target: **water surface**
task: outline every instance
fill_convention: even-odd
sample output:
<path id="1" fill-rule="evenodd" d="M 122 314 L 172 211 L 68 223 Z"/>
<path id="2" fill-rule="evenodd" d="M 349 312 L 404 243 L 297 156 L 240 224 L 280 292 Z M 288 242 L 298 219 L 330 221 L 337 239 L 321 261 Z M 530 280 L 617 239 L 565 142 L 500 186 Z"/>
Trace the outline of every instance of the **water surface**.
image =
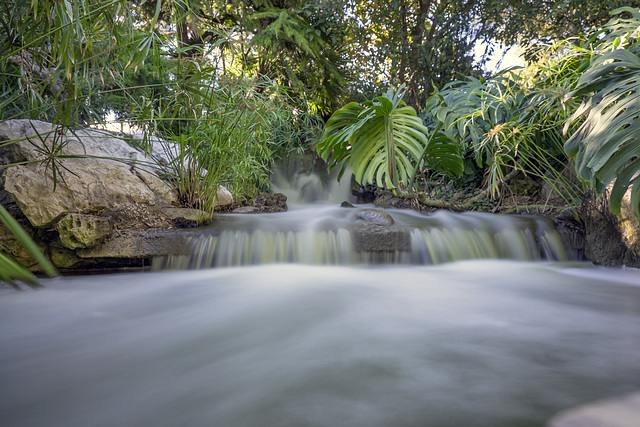
<path id="1" fill-rule="evenodd" d="M 557 264 L 488 260 L 473 260 L 433 266 L 317 266 L 284 264 L 190 271 L 75 277 L 43 281 L 47 289 L 35 291 L 0 290 L 0 425 L 13 427 L 138 426 L 361 426 L 502 427 L 541 426 L 554 413 L 569 406 L 640 389 L 640 276 L 637 270 L 601 269 L 582 264 Z"/>

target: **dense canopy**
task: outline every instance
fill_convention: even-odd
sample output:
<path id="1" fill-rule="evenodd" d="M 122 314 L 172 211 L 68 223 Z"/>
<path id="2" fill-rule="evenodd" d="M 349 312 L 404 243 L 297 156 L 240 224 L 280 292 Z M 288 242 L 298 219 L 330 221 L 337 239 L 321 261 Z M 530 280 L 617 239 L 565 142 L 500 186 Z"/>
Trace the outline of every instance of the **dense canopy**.
<path id="1" fill-rule="evenodd" d="M 428 176 L 451 175 L 462 184 L 473 182 L 496 197 L 505 178 L 515 171 L 550 181 L 556 190 L 567 187 L 564 169 L 575 157 L 579 178 L 600 191 L 624 168 L 624 183 L 615 188 L 616 197 L 636 179 L 625 163 L 639 155 L 633 148 L 636 132 L 638 13 L 640 1 L 596 0 L 485 0 L 477 1 L 459 0 L 107 0 L 18 0 L 0 5 L 0 120 L 27 117 L 47 120 L 69 127 L 115 120 L 133 125 L 146 135 L 139 143 L 145 148 L 151 134 L 183 146 L 182 157 L 196 159 L 192 167 L 209 170 L 208 183 L 226 182 L 239 197 L 250 197 L 257 188 L 268 187 L 270 165 L 275 159 L 317 147 L 330 164 L 349 162 L 352 154 L 361 152 L 356 169 L 386 164 L 374 174 L 357 174 L 360 180 L 412 194 Z M 354 126 L 365 126 L 374 111 L 383 111 L 385 133 L 372 139 L 359 128 L 349 130 L 347 135 L 359 135 L 360 145 L 372 140 L 386 143 L 359 148 L 352 139 L 335 137 L 322 128 L 333 112 L 358 104 Z M 524 70 L 490 76 L 482 67 L 498 45 L 522 45 L 528 64 Z M 597 141 L 592 130 L 602 128 L 597 105 L 604 98 L 609 116 L 626 118 Z M 178 180 L 183 202 L 191 206 L 206 205 L 193 179 Z M 417 118 L 408 125 L 385 107 L 390 98 L 378 95 L 395 93 L 404 88 L 393 104 Z M 569 205 L 575 203 L 582 191 L 560 191 Z M 440 167 L 444 158 L 452 166 L 464 161 L 464 168 Z M 598 151 L 591 144 L 613 147 L 612 152 Z M 605 87 L 619 94 L 612 98 L 601 92 Z M 396 144 L 411 140 L 411 150 Z M 46 160 L 55 165 L 55 149 Z M 595 76 L 597 83 L 590 86 L 587 76 Z M 632 199 L 639 205 L 640 192 Z"/>

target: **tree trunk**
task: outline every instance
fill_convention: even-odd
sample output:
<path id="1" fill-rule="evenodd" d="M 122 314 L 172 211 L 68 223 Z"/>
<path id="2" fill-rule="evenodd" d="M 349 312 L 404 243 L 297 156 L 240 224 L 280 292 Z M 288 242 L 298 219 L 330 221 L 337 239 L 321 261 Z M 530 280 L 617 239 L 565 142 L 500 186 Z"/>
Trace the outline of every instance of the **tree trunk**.
<path id="1" fill-rule="evenodd" d="M 419 90 L 418 77 L 420 73 L 420 56 L 421 48 L 424 42 L 424 37 L 427 26 L 427 21 L 429 17 L 429 11 L 431 8 L 432 0 L 418 0 L 418 15 L 412 35 L 412 42 L 410 60 L 410 72 L 408 85 L 410 98 L 409 102 L 419 113 L 425 109 L 417 104 Z"/>
<path id="2" fill-rule="evenodd" d="M 417 198 L 418 202 L 424 206 L 450 210 L 459 212 L 470 210 L 474 203 L 482 199 L 484 199 L 490 196 L 491 192 L 489 188 L 487 188 L 475 196 L 467 200 L 463 203 L 448 202 L 443 200 L 427 198 L 423 192 L 413 196 Z M 517 168 L 505 175 L 501 182 L 505 183 L 509 182 L 518 175 L 520 171 Z"/>
<path id="3" fill-rule="evenodd" d="M 400 0 L 400 6 L 401 28 L 400 32 L 401 42 L 401 53 L 400 51 L 401 58 L 398 70 L 398 77 L 401 84 L 403 84 L 407 82 L 406 75 L 407 60 L 408 48 L 408 32 L 407 19 L 406 0 Z"/>

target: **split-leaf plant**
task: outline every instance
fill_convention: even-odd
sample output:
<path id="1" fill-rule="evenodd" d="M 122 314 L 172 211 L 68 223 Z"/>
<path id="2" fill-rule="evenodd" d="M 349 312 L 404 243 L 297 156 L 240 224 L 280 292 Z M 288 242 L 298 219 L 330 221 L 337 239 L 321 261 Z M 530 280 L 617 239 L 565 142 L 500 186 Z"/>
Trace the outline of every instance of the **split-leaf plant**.
<path id="1" fill-rule="evenodd" d="M 622 8 L 612 12 L 619 16 L 611 20 L 605 28 L 608 32 L 601 42 L 601 52 L 595 56 L 588 69 L 580 78 L 574 91 L 567 95 L 567 99 L 579 99 L 583 102 L 565 124 L 565 130 L 578 123 L 580 128 L 564 143 L 568 155 L 574 156 L 578 175 L 600 194 L 615 180 L 611 190 L 610 207 L 614 214 L 620 214 L 622 200 L 627 190 L 631 188 L 630 201 L 636 217 L 640 219 L 640 11 L 629 8 Z M 632 17 L 625 18 L 624 13 Z"/>
<path id="2" fill-rule="evenodd" d="M 332 168 L 342 163 L 341 177 L 347 165 L 351 166 L 356 182 L 360 184 L 372 184 L 393 190 L 397 193 L 413 190 L 408 185 L 415 183 L 415 174 L 424 165 L 448 175 L 457 176 L 462 173 L 463 165 L 457 146 L 448 139 L 440 137 L 436 138 L 417 115 L 415 109 L 409 106 L 403 101 L 404 85 L 396 89 L 390 89 L 383 95 L 364 103 L 351 102 L 332 114 L 325 127 L 322 140 L 316 147 L 320 155 Z"/>

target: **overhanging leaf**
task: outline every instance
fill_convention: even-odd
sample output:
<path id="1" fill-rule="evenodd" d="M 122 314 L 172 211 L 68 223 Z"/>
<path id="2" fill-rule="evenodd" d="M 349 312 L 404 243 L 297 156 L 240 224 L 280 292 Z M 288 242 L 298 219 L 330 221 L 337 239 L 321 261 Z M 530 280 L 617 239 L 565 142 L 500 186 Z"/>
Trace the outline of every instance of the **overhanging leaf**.
<path id="1" fill-rule="evenodd" d="M 565 143 L 565 152 L 575 157 L 577 175 L 586 181 L 601 194 L 612 181 L 617 178 L 612 194 L 610 204 L 612 212 L 619 213 L 621 200 L 628 187 L 635 183 L 632 193 L 633 209 L 640 220 L 639 191 L 636 174 L 640 172 L 640 95 L 640 58 L 629 50 L 622 49 L 600 55 L 593 64 L 581 77 L 576 88 L 568 97 L 588 95 L 580 107 L 565 123 L 565 133 L 571 124 L 580 119 L 585 119 L 578 129 Z"/>
<path id="2" fill-rule="evenodd" d="M 425 127 L 413 108 L 408 106 L 402 101 L 403 87 L 394 90 L 390 89 L 386 94 L 375 99 L 361 104 L 351 103 L 334 113 L 326 124 L 322 142 L 316 148 L 324 160 L 331 158 L 332 162 L 348 161 L 352 168 L 356 181 L 362 184 L 374 184 L 396 190 L 401 183 L 406 186 L 411 184 L 416 163 L 422 163 L 424 155 L 429 159 L 433 153 L 434 157 L 426 162 L 444 173 L 462 174 L 462 158 L 456 147 L 447 139 L 447 143 L 434 142 L 432 147 L 428 146 L 429 129 Z"/>

